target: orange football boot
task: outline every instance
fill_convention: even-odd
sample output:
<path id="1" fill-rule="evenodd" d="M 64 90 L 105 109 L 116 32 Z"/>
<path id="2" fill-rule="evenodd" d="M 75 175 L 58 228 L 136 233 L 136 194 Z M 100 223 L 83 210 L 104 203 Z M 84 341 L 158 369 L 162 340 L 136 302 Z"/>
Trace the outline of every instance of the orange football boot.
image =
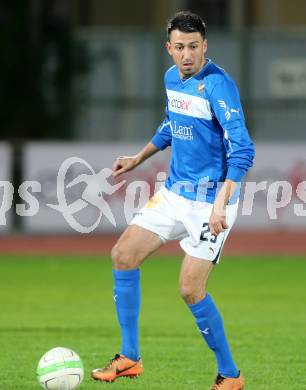
<path id="1" fill-rule="evenodd" d="M 244 379 L 241 373 L 240 374 L 238 378 L 225 378 L 219 375 L 216 377 L 215 382 L 211 388 L 210 390 L 243 390 L 244 388 Z"/>
<path id="2" fill-rule="evenodd" d="M 114 358 L 110 362 L 110 363 L 103 368 L 97 368 L 91 372 L 91 377 L 96 380 L 108 382 L 113 382 L 119 377 L 127 377 L 134 378 L 139 376 L 143 373 L 143 368 L 141 359 L 137 361 L 131 360 L 121 354 L 116 354 Z"/>

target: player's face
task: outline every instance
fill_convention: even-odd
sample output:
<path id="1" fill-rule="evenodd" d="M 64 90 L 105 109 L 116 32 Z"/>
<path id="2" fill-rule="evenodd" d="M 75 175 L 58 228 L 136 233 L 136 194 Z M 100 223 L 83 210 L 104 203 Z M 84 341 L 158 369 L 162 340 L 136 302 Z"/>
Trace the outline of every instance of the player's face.
<path id="1" fill-rule="evenodd" d="M 203 39 L 202 35 L 198 32 L 187 33 L 176 30 L 172 30 L 170 37 L 170 41 L 167 42 L 166 45 L 168 52 L 172 57 L 175 64 L 178 68 L 182 78 L 187 78 L 191 77 L 200 71 L 203 67 L 205 63 L 205 54 L 207 50 L 207 40 Z"/>

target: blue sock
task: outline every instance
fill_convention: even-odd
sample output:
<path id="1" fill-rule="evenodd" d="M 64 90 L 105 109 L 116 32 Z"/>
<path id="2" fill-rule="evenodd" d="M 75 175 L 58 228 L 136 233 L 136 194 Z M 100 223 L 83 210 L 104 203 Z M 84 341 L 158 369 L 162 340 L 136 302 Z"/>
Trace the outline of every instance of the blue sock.
<path id="1" fill-rule="evenodd" d="M 204 299 L 194 304 L 189 305 L 189 307 L 195 317 L 197 325 L 202 335 L 209 347 L 215 354 L 217 362 L 219 374 L 224 377 L 238 377 L 239 372 L 233 360 L 226 337 L 221 316 L 217 308 L 209 294 L 207 294 Z"/>
<path id="2" fill-rule="evenodd" d="M 140 269 L 134 269 L 132 270 L 113 270 L 114 282 L 114 297 L 118 319 L 121 328 L 122 344 L 122 348 L 121 353 L 132 360 L 138 360 L 140 357 L 139 351 L 138 330 L 138 323 L 140 308 Z"/>

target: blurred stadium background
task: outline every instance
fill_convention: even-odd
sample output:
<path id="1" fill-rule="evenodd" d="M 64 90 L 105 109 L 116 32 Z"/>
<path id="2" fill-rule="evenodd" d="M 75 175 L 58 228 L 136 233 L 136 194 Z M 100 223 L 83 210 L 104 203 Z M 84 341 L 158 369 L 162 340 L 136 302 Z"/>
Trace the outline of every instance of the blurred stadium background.
<path id="1" fill-rule="evenodd" d="M 177 10 L 186 9 L 199 13 L 208 22 L 209 56 L 228 71 L 236 80 L 239 86 L 249 128 L 258 148 L 255 165 L 247 180 L 267 183 L 266 188 L 255 195 L 252 215 L 239 217 L 236 230 L 239 234 L 230 239 L 226 250 L 240 251 L 252 245 L 260 249 L 305 252 L 305 195 L 300 187 L 300 197 L 297 196 L 298 184 L 306 180 L 306 56 L 306 2 L 302 0 L 251 0 L 180 0 L 144 2 L 140 0 L 129 2 L 115 0 L 110 2 L 95 0 L 3 1 L 0 6 L 1 32 L 1 50 L 0 67 L 2 86 L 0 91 L 1 161 L 1 222 L 0 253 L 15 252 L 20 248 L 36 251 L 33 235 L 40 235 L 39 242 L 54 250 L 54 235 L 76 234 L 61 214 L 46 204 L 57 204 L 57 174 L 62 163 L 68 157 L 76 156 L 85 159 L 97 171 L 110 166 L 117 155 L 136 152 L 152 135 L 163 117 L 164 107 L 163 74 L 172 61 L 164 49 L 166 20 Z M 91 235 L 117 233 L 126 226 L 123 205 L 126 194 L 126 187 L 106 199 L 113 211 L 117 224 L 116 228 L 103 216 L 99 225 Z M 129 176 L 130 181 L 148 180 L 152 194 L 157 173 L 166 169 L 168 156 L 164 153 Z M 73 215 L 80 224 L 89 226 L 98 219 L 98 209 L 90 203 L 79 214 Z M 71 190 L 66 189 L 67 204 L 81 197 L 85 185 L 79 184 Z M 267 207 L 267 195 L 278 198 L 280 207 L 273 219 Z M 288 204 L 279 198 L 290 191 L 286 185 L 270 186 L 274 181 L 286 181 L 292 186 L 292 197 Z M 68 168 L 68 176 L 72 181 L 80 172 L 94 174 L 80 165 Z M 14 189 L 13 199 L 7 196 L 4 181 L 11 181 Z M 34 208 L 24 199 L 29 191 L 37 200 Z M 41 182 L 41 188 L 31 188 L 22 183 L 31 180 Z M 294 204 L 300 204 L 303 216 L 295 216 Z M 78 238 L 78 244 L 88 242 L 88 235 Z M 28 211 L 27 216 L 20 216 L 20 206 Z M 138 195 L 138 206 L 146 200 Z M 68 236 L 66 245 L 71 246 L 72 240 Z M 108 236 L 109 249 L 112 238 Z M 48 233 L 53 236 L 48 242 Z"/>

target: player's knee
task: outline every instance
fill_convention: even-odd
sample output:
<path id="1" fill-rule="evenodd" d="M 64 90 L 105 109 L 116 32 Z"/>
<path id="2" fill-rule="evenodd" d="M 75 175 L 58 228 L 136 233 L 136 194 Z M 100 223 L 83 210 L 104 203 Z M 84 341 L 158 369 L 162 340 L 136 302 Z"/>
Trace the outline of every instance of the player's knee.
<path id="1" fill-rule="evenodd" d="M 179 287 L 180 294 L 184 301 L 188 304 L 194 304 L 201 300 L 205 295 L 205 291 L 202 289 L 198 289 L 196 288 L 190 284 L 185 283 L 181 283 Z"/>
<path id="2" fill-rule="evenodd" d="M 126 251 L 124 249 L 118 242 L 112 249 L 111 254 L 113 268 L 117 270 L 126 270 L 130 269 L 135 268 L 135 263 L 134 265 L 133 257 Z"/>

